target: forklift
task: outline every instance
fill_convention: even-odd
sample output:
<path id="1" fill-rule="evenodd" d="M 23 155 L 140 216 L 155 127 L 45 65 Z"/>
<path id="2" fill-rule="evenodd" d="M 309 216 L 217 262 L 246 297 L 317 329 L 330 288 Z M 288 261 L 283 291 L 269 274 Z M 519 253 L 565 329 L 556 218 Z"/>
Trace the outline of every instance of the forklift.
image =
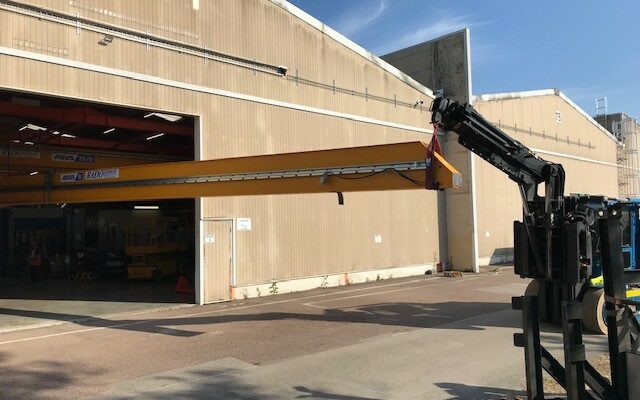
<path id="1" fill-rule="evenodd" d="M 568 400 L 640 400 L 640 324 L 636 316 L 640 302 L 629 296 L 629 288 L 640 283 L 638 271 L 624 265 L 623 248 L 631 242 L 623 240 L 624 215 L 628 213 L 630 238 L 632 214 L 635 225 L 637 218 L 637 203 L 626 199 L 613 199 L 597 195 L 564 195 L 565 173 L 562 165 L 545 160 L 486 120 L 470 105 L 439 96 L 431 105 L 433 129 L 456 133 L 461 145 L 502 171 L 517 184 L 523 201 L 522 221 L 514 221 L 514 269 L 516 274 L 533 281 L 525 295 L 512 298 L 512 308 L 522 313 L 522 332 L 514 334 L 514 344 L 524 349 L 527 398 L 531 400 L 545 400 L 543 370 L 566 390 Z M 602 276 L 603 296 L 611 376 L 608 380 L 588 362 L 583 341 L 584 295 L 599 290 L 593 283 L 594 275 Z M 561 363 L 542 345 L 540 320 L 560 320 L 563 338 L 564 359 Z"/>

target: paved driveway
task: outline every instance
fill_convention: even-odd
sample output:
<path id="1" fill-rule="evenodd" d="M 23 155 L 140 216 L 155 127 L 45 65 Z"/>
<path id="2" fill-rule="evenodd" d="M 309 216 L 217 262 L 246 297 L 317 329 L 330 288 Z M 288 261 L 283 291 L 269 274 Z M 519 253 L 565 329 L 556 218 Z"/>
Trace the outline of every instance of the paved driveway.
<path id="1" fill-rule="evenodd" d="M 518 330 L 519 315 L 510 309 L 510 296 L 522 294 L 527 283 L 506 270 L 456 278 L 429 276 L 393 280 L 229 303 L 135 315 L 129 318 L 100 319 L 0 335 L 0 389 L 3 398 L 65 398 L 230 399 L 250 398 L 379 399 L 485 399 L 503 398 L 522 390 L 522 351 L 512 346 L 512 334 Z M 560 349 L 558 334 L 544 337 L 551 347 Z M 601 346 L 601 338 L 589 338 L 593 345 Z"/>

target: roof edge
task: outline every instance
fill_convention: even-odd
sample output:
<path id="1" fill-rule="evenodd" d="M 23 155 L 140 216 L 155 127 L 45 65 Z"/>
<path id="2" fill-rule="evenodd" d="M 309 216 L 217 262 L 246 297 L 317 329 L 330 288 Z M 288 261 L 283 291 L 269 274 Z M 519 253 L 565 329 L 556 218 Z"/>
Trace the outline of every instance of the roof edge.
<path id="1" fill-rule="evenodd" d="M 589 114 L 570 99 L 563 92 L 556 88 L 557 89 L 546 89 L 526 91 L 516 92 L 510 92 L 478 95 L 473 97 L 474 101 L 484 102 L 500 100 L 518 99 L 552 95 L 558 96 L 566 102 L 573 108 L 581 114 L 591 123 L 611 139 L 618 143 L 620 143 L 613 134 L 601 125 Z"/>
<path id="2" fill-rule="evenodd" d="M 294 5 L 285 0 L 268 0 L 272 3 L 280 7 L 328 36 L 339 43 L 391 74 L 410 86 L 424 94 L 433 98 L 435 97 L 432 90 L 428 88 L 395 67 L 349 39 L 345 36 L 322 22 Z"/>
<path id="3" fill-rule="evenodd" d="M 389 57 L 393 56 L 402 52 L 414 50 L 420 48 L 420 47 L 454 35 L 459 34 L 463 32 L 468 32 L 470 28 L 463 28 L 458 30 L 449 32 L 445 34 L 413 45 L 393 51 L 389 53 L 382 55 L 382 57 Z"/>

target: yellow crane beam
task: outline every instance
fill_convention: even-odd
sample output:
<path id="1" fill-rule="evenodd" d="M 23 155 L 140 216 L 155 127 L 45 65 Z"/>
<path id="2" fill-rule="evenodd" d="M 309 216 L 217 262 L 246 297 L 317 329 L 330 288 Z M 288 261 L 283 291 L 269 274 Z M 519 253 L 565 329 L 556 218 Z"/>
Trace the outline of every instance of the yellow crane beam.
<path id="1" fill-rule="evenodd" d="M 425 189 L 429 178 L 437 182 L 438 188 L 458 187 L 461 181 L 460 174 L 437 153 L 427 159 L 427 146 L 420 141 L 394 144 L 245 157 L 203 161 L 174 162 L 148 165 L 129 166 L 8 178 L 0 179 L 0 205 L 13 205 L 155 200 L 200 197 L 279 194 L 392 190 L 409 189 Z"/>

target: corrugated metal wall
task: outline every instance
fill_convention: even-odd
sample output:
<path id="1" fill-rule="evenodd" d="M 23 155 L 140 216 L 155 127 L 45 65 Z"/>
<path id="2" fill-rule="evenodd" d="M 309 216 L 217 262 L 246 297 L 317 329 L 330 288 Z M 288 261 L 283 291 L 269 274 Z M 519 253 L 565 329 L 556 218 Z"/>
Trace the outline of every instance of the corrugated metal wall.
<path id="1" fill-rule="evenodd" d="M 338 206 L 336 196 L 276 196 L 206 199 L 203 205 L 203 217 L 252 217 L 253 231 L 238 231 L 237 282 L 241 284 L 392 266 L 431 263 L 438 260 L 438 216 L 434 214 L 436 195 L 427 191 L 411 193 L 363 193 L 346 195 L 346 206 Z M 200 11 L 192 10 L 192 0 L 123 1 L 91 0 L 39 0 L 29 2 L 68 13 L 135 29 L 276 65 L 287 65 L 290 73 L 316 81 L 357 91 L 413 103 L 421 99 L 427 107 L 431 98 L 267 0 L 200 1 Z M 0 56 L 3 72 L 0 76 L 0 86 L 4 87 L 202 116 L 202 158 L 212 158 L 416 140 L 430 140 L 429 135 L 405 130 L 208 94 L 10 56 Z M 107 46 L 97 45 L 104 35 L 81 29 L 78 35 L 75 28 L 0 10 L 0 46 L 7 47 L 194 84 L 424 128 L 428 127 L 429 113 L 423 110 L 338 92 L 235 66 L 153 47 L 116 38 Z M 374 243 L 374 235 L 382 235 L 382 243 Z"/>
<path id="2" fill-rule="evenodd" d="M 606 165 L 554 155 L 539 153 L 542 158 L 562 164 L 566 173 L 565 194 L 578 193 L 601 194 L 615 197 L 619 195 L 617 180 L 616 155 L 617 143 L 559 96 L 555 95 L 485 101 L 478 101 L 473 105 L 488 120 L 499 124 L 504 131 L 531 148 L 566 155 L 604 162 L 613 165 Z M 477 167 L 478 236 L 480 257 L 485 259 L 493 257 L 496 262 L 513 247 L 512 222 L 521 219 L 522 203 L 515 183 L 484 160 L 478 159 Z M 561 123 L 556 122 L 556 111 L 560 112 Z"/>

